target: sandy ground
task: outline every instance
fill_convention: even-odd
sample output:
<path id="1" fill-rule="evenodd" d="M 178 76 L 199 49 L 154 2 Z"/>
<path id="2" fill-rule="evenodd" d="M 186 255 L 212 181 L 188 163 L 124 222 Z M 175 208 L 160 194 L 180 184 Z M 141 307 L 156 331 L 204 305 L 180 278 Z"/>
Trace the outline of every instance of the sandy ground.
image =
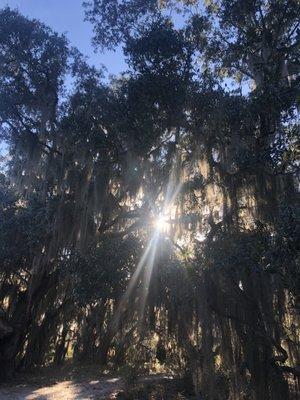
<path id="1" fill-rule="evenodd" d="M 74 368 L 67 365 L 65 367 L 57 368 L 53 368 L 49 367 L 22 374 L 16 376 L 14 381 L 0 387 L 0 400 L 98 400 L 111 400 L 116 399 L 118 393 L 125 389 L 125 385 L 123 379 L 117 376 L 112 375 L 107 371 L 99 370 L 98 366 L 93 366 Z M 141 377 L 137 380 L 141 384 L 156 384 L 163 379 L 169 380 L 174 378 L 172 375 L 164 374 L 156 374 Z"/>
<path id="2" fill-rule="evenodd" d="M 99 400 L 106 399 L 115 399 L 122 386 L 120 378 L 100 378 L 102 379 L 84 382 L 64 381 L 55 383 L 51 385 L 39 388 L 25 384 L 14 386 L 5 387 L 0 390 L 0 399 L 3 400 L 72 400 L 76 399 L 80 400 L 95 399 Z"/>

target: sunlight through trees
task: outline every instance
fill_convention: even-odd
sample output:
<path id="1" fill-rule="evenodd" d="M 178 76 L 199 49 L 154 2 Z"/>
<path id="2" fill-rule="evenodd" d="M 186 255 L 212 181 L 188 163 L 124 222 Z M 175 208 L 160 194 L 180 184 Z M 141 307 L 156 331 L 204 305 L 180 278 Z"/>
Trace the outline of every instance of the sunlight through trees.
<path id="1" fill-rule="evenodd" d="M 299 396 L 300 359 L 299 314 L 300 305 L 299 226 L 299 175 L 300 5 L 298 0 L 219 0 L 213 1 L 95 0 L 83 2 L 86 18 L 94 28 L 93 43 L 101 58 L 101 50 L 122 47 L 129 69 L 118 76 L 107 78 L 105 72 L 89 65 L 85 57 L 62 36 L 36 20 L 32 20 L 7 7 L 0 10 L 0 137 L 10 150 L 0 178 L 0 379 L 4 380 L 34 367 L 72 362 L 79 365 L 94 363 L 129 376 L 158 372 L 171 373 L 185 383 L 180 395 L 204 400 L 296 400 Z M 73 84 L 67 91 L 66 81 Z"/>

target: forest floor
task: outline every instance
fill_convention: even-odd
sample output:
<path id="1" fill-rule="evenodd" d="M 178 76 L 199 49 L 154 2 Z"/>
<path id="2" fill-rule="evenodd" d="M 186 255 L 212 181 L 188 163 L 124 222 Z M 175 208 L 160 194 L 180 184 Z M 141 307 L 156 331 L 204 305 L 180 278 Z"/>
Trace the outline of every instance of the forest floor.
<path id="1" fill-rule="evenodd" d="M 173 388 L 171 388 L 172 394 L 170 392 L 170 384 L 173 386 L 172 381 L 173 377 L 166 375 L 151 375 L 137 379 L 135 383 L 128 387 L 125 383 L 123 378 L 101 371 L 95 367 L 91 366 L 90 367 L 77 369 L 69 368 L 47 368 L 18 376 L 14 381 L 0 387 L 0 400 L 105 400 L 109 400 L 113 399 L 122 400 L 142 400 L 159 398 L 168 400 L 173 399 L 186 399 L 186 397 L 173 393 Z"/>

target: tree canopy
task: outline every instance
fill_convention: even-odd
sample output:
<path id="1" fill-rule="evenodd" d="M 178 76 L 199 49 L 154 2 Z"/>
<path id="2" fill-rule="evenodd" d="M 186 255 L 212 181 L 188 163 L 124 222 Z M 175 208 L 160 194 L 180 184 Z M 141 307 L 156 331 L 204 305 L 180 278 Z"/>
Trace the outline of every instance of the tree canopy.
<path id="1" fill-rule="evenodd" d="M 93 43 L 97 51 L 122 47 L 129 69 L 108 81 L 104 72 L 89 65 L 85 57 L 63 37 L 35 19 L 31 20 L 8 8 L 0 9 L 0 136 L 9 146 L 9 159 L 0 180 L 0 378 L 4 380 L 16 371 L 51 363 L 60 364 L 70 357 L 78 363 L 93 362 L 112 368 L 126 366 L 152 371 L 158 368 L 190 377 L 196 399 L 219 400 L 269 400 L 296 399 L 299 394 L 299 310 L 300 306 L 299 221 L 299 165 L 300 5 L 298 0 L 218 0 L 212 1 L 95 0 L 84 2 L 86 18 L 94 27 Z"/>

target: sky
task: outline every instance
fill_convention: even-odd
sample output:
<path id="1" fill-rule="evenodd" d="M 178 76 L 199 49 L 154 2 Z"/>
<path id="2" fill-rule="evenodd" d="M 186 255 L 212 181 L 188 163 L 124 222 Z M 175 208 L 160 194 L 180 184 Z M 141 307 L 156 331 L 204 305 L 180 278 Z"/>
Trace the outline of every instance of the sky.
<path id="1" fill-rule="evenodd" d="M 64 33 L 70 41 L 70 45 L 77 47 L 84 55 L 88 56 L 89 63 L 100 68 L 103 64 L 107 70 L 107 75 L 115 75 L 125 70 L 126 66 L 122 52 L 120 49 L 116 51 L 107 51 L 102 54 L 99 52 L 95 53 L 91 44 L 91 40 L 93 35 L 92 26 L 89 22 L 84 22 L 84 10 L 82 6 L 82 0 L 0 0 L 0 9 L 7 6 L 13 9 L 18 9 L 20 13 L 30 18 L 34 18 L 39 20 L 47 25 L 55 31 L 59 33 Z M 1 157 L 7 153 L 7 147 L 0 139 L 0 173 L 2 168 Z"/>
<path id="2" fill-rule="evenodd" d="M 75 46 L 85 55 L 89 57 L 90 63 L 99 68 L 103 64 L 107 69 L 109 74 L 117 74 L 126 69 L 126 67 L 121 50 L 115 52 L 111 51 L 106 51 L 103 55 L 99 52 L 95 53 L 91 44 L 92 32 L 92 25 L 88 22 L 84 22 L 84 10 L 82 6 L 82 0 L 0 0 L 0 8 L 7 6 L 11 8 L 16 8 L 24 15 L 31 18 L 36 18 L 47 25 L 58 33 L 65 33 L 69 40 L 71 45 Z"/>
<path id="3" fill-rule="evenodd" d="M 82 0 L 0 0 L 0 8 L 7 6 L 13 9 L 18 9 L 20 13 L 30 18 L 34 18 L 39 20 L 47 25 L 55 31 L 59 33 L 64 33 L 69 40 L 71 45 L 77 47 L 84 55 L 88 56 L 89 62 L 97 67 L 105 66 L 107 70 L 107 78 L 110 75 L 115 75 L 127 69 L 121 49 L 115 51 L 107 51 L 103 54 L 99 52 L 95 53 L 91 43 L 93 32 L 92 25 L 88 22 L 84 21 L 84 10 L 82 6 Z M 178 26 L 182 24 L 182 19 L 175 15 L 175 22 Z M 0 142 L 0 157 L 4 150 L 3 143 Z M 68 81 L 65 82 L 68 86 Z"/>

